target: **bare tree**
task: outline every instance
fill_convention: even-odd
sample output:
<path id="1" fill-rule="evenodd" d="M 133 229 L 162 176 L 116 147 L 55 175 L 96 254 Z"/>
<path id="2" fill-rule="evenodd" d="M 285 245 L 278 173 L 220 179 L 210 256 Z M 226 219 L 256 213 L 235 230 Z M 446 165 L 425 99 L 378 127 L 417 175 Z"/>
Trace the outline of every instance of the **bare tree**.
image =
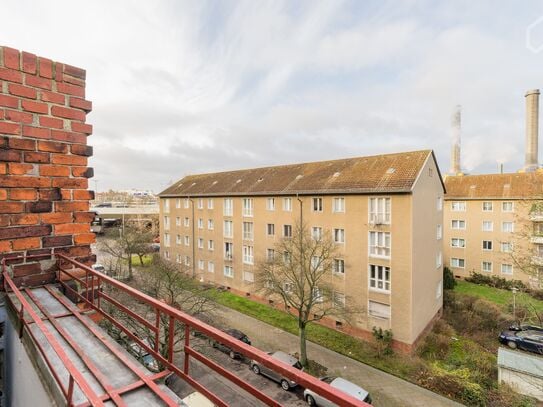
<path id="1" fill-rule="evenodd" d="M 292 237 L 284 238 L 275 245 L 274 255 L 258 261 L 256 266 L 255 283 L 256 289 L 270 298 L 276 298 L 282 301 L 287 311 L 293 318 L 297 318 L 300 343 L 300 362 L 307 367 L 306 334 L 306 329 L 309 324 L 332 315 L 345 319 L 355 311 L 347 307 L 345 295 L 335 291 L 332 281 L 332 275 L 339 259 L 337 246 L 328 233 L 318 236 L 313 236 L 304 224 L 295 224 Z"/>

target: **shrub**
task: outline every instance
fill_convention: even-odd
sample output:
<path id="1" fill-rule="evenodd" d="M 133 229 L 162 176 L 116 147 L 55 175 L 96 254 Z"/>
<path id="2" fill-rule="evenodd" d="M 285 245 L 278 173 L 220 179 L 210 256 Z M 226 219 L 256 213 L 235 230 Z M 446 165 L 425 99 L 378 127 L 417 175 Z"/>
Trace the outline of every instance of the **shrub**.
<path id="1" fill-rule="evenodd" d="M 490 276 L 484 275 L 480 273 L 472 272 L 469 277 L 465 279 L 466 281 L 481 285 L 485 285 L 490 286 L 496 288 L 509 290 L 514 287 L 520 289 L 525 290 L 529 288 L 520 280 L 510 280 L 497 276 Z"/>
<path id="2" fill-rule="evenodd" d="M 384 355 L 391 355 L 393 352 L 392 348 L 392 344 L 393 334 L 391 330 L 384 330 L 380 327 L 378 328 L 374 326 L 372 332 L 374 338 L 376 342 L 376 348 L 377 356 L 380 357 Z"/>
<path id="3" fill-rule="evenodd" d="M 453 273 L 448 267 L 444 267 L 443 270 L 443 286 L 445 290 L 453 290 L 456 285 L 457 284 Z"/>

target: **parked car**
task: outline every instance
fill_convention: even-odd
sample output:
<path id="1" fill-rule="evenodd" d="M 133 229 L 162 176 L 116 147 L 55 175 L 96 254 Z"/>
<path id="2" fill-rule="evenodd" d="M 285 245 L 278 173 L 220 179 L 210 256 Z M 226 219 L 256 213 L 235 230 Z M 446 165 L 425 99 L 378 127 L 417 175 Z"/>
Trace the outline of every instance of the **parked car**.
<path id="1" fill-rule="evenodd" d="M 333 387 L 357 399 L 365 402 L 371 405 L 372 399 L 368 392 L 359 386 L 340 377 L 323 377 L 319 379 L 329 384 Z M 312 390 L 306 389 L 304 392 L 304 398 L 310 406 L 334 407 L 339 406 L 319 395 Z"/>
<path id="2" fill-rule="evenodd" d="M 513 325 L 509 327 L 509 330 L 512 331 L 521 331 L 532 330 L 539 331 L 543 332 L 543 328 L 541 327 L 530 325 L 524 325 L 520 324 L 522 325 Z"/>
<path id="3" fill-rule="evenodd" d="M 156 359 L 137 343 L 133 341 L 128 344 L 127 350 L 131 353 L 149 370 L 153 372 L 159 372 L 160 370 L 159 365 Z M 149 340 L 144 342 L 149 346 L 151 346 Z"/>
<path id="4" fill-rule="evenodd" d="M 519 349 L 536 353 L 543 354 L 543 331 L 539 330 L 530 329 L 528 330 L 513 331 L 511 330 L 501 332 L 499 339 L 500 343 L 506 345 L 512 349 Z"/>
<path id="5" fill-rule="evenodd" d="M 251 368 L 255 374 L 261 374 L 279 383 L 283 389 L 283 390 L 287 391 L 297 386 L 297 383 L 283 376 L 282 374 L 278 373 L 254 360 L 251 360 Z M 274 358 L 279 361 L 302 371 L 304 370 L 300 362 L 294 357 L 284 352 L 280 351 L 274 352 L 266 352 Z"/>
<path id="6" fill-rule="evenodd" d="M 91 268 L 94 270 L 103 273 L 105 273 L 105 268 L 102 264 L 98 263 L 96 263 L 91 266 Z"/>
<path id="7" fill-rule="evenodd" d="M 243 356 L 242 354 L 232 349 L 226 345 L 216 341 L 213 341 L 212 344 L 213 347 L 218 349 L 223 352 L 229 354 L 230 358 L 234 359 L 238 358 L 242 358 Z M 224 331 L 225 333 L 251 346 L 251 342 L 247 336 L 242 332 L 236 329 L 228 329 Z"/>

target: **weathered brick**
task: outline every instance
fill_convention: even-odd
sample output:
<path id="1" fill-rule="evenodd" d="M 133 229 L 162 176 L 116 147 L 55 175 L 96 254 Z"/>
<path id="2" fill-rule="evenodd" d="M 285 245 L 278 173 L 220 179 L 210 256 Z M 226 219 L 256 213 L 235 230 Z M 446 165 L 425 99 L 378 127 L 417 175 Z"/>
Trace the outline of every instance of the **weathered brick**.
<path id="1" fill-rule="evenodd" d="M 82 133 L 77 133 L 53 129 L 51 132 L 51 138 L 55 140 L 66 142 L 75 143 L 86 143 L 87 136 Z"/>
<path id="2" fill-rule="evenodd" d="M 65 255 L 69 257 L 80 257 L 87 256 L 91 255 L 91 251 L 90 246 L 74 246 L 70 247 L 56 248 L 54 250 L 55 253 L 60 253 Z"/>
<path id="3" fill-rule="evenodd" d="M 40 92 L 40 100 L 57 104 L 64 105 L 66 100 L 65 96 L 54 92 L 50 92 L 44 90 Z"/>
<path id="4" fill-rule="evenodd" d="M 55 129 L 63 129 L 64 123 L 62 119 L 59 119 L 50 117 L 40 116 L 39 118 L 39 122 L 40 126 L 45 127 L 47 127 Z"/>
<path id="5" fill-rule="evenodd" d="M 52 283 L 56 281 L 56 273 L 52 271 L 53 272 L 33 274 L 31 275 L 13 278 L 14 284 L 19 287 L 33 287 Z"/>
<path id="6" fill-rule="evenodd" d="M 39 75 L 43 77 L 51 79 L 53 77 L 52 70 L 52 66 L 53 64 L 51 60 L 46 58 L 39 57 L 38 59 L 39 71 Z"/>
<path id="7" fill-rule="evenodd" d="M 34 151 L 36 148 L 36 140 L 14 137 L 10 137 L 8 140 L 8 146 L 13 149 L 20 150 Z"/>
<path id="8" fill-rule="evenodd" d="M 11 213 L 20 213 L 22 212 L 24 208 L 23 203 L 19 202 L 0 202 L 0 213 L 4 214 Z M 0 236 L 1 234 L 1 228 L 0 230 Z M 86 209 L 82 209 L 80 210 L 84 210 Z"/>
<path id="9" fill-rule="evenodd" d="M 20 151 L 8 150 L 0 150 L 0 161 L 9 162 L 20 162 L 22 156 Z"/>
<path id="10" fill-rule="evenodd" d="M 50 137 L 50 129 L 46 128 L 35 127 L 29 126 L 23 126 L 23 136 L 36 138 L 45 139 L 49 139 Z"/>
<path id="11" fill-rule="evenodd" d="M 68 212 L 59 213 L 53 212 L 51 213 L 44 213 L 40 215 L 40 218 L 43 223 L 48 224 L 53 224 L 68 223 L 72 221 L 72 214 Z"/>
<path id="12" fill-rule="evenodd" d="M 33 122 L 33 115 L 29 113 L 27 113 L 11 110 L 5 110 L 5 119 L 9 121 L 19 122 L 28 124 Z"/>
<path id="13" fill-rule="evenodd" d="M 61 192 L 62 200 L 67 201 L 71 201 L 73 198 L 73 190 L 71 189 L 61 189 L 59 188 Z"/>
<path id="14" fill-rule="evenodd" d="M 53 164 L 68 165 L 77 165 L 82 166 L 87 165 L 87 158 L 83 156 L 74 155 L 56 154 L 52 154 L 52 158 L 51 161 Z"/>
<path id="15" fill-rule="evenodd" d="M 37 193 L 36 189 L 27 189 L 11 188 L 9 192 L 10 201 L 11 200 L 35 200 L 37 197 Z"/>
<path id="16" fill-rule="evenodd" d="M 22 51 L 22 70 L 27 73 L 34 74 L 37 72 L 37 59 L 36 55 L 26 52 Z"/>
<path id="17" fill-rule="evenodd" d="M 38 226 L 21 226 L 4 228 L 0 229 L 0 239 L 10 239 L 21 238 L 34 237 L 47 236 L 51 234 L 52 230 L 52 225 L 40 225 Z"/>
<path id="18" fill-rule="evenodd" d="M 89 157 L 93 155 L 93 147 L 91 146 L 84 145 L 78 144 L 74 144 L 72 145 L 71 146 L 71 152 L 72 154 L 84 156 Z"/>
<path id="19" fill-rule="evenodd" d="M 40 188 L 46 188 L 51 186 L 51 179 L 46 177 L 21 176 L 9 175 L 0 176 L 0 187 L 13 187 L 32 188 L 36 187 Z"/>
<path id="20" fill-rule="evenodd" d="M 0 253 L 5 253 L 10 252 L 12 251 L 11 242 L 9 241 L 0 241 Z"/>
<path id="21" fill-rule="evenodd" d="M 23 79 L 23 75 L 18 71 L 10 69 L 2 68 L 0 68 L 0 79 L 16 83 L 22 83 Z"/>
<path id="22" fill-rule="evenodd" d="M 0 122 L 0 134 L 8 134 L 19 135 L 21 130 L 20 127 L 21 127 L 19 124 L 3 122 Z"/>
<path id="23" fill-rule="evenodd" d="M 43 237 L 42 240 L 42 247 L 50 247 L 69 246 L 73 244 L 73 237 L 70 235 L 65 235 L 61 236 L 53 236 Z"/>
<path id="24" fill-rule="evenodd" d="M 41 213 L 52 212 L 53 204 L 52 202 L 48 201 L 38 201 L 36 202 L 29 202 L 25 203 L 25 210 L 26 212 L 35 213 Z"/>
<path id="25" fill-rule="evenodd" d="M 88 189 L 88 179 L 84 178 L 52 178 L 52 186 L 57 187 L 63 188 L 78 189 Z"/>
<path id="26" fill-rule="evenodd" d="M 19 214 L 14 214 L 10 216 L 10 225 L 12 226 L 31 225 L 35 225 L 39 223 L 39 215 L 35 214 L 23 213 Z"/>
<path id="27" fill-rule="evenodd" d="M 7 47 L 3 47 L 3 54 L 4 66 L 5 66 L 12 69 L 19 70 L 20 68 L 20 54 L 18 50 L 11 48 Z"/>
<path id="28" fill-rule="evenodd" d="M 22 107 L 25 111 L 42 114 L 48 114 L 49 110 L 49 106 L 45 103 L 32 101 L 30 100 L 22 100 L 21 103 Z"/>
<path id="29" fill-rule="evenodd" d="M 84 69 L 76 67 L 66 64 L 64 64 L 63 68 L 64 68 L 63 72 L 67 75 L 68 75 L 85 80 L 86 78 L 86 72 Z"/>
<path id="30" fill-rule="evenodd" d="M 39 169 L 39 170 L 41 176 L 62 177 L 69 177 L 70 175 L 70 171 L 69 167 L 65 166 L 51 165 L 41 165 Z"/>
<path id="31" fill-rule="evenodd" d="M 7 174 L 7 164 L 5 163 L 0 163 L 0 175 L 4 175 Z"/>
<path id="32" fill-rule="evenodd" d="M 32 175 L 32 174 L 34 170 L 34 165 L 30 164 L 13 163 L 9 163 L 8 166 L 8 174 L 19 175 L 24 175 L 28 174 Z"/>
<path id="33" fill-rule="evenodd" d="M 60 201 L 62 202 L 56 202 L 55 205 L 55 211 L 58 212 L 71 212 L 84 211 L 88 211 L 89 207 L 89 203 L 87 202 L 66 202 Z"/>
<path id="34" fill-rule="evenodd" d="M 83 133 L 88 135 L 92 134 L 93 130 L 93 126 L 85 123 L 76 122 L 72 121 L 71 124 L 71 130 L 75 132 L 78 132 Z"/>
<path id="35" fill-rule="evenodd" d="M 42 272 L 41 266 L 39 262 L 35 262 L 37 263 L 29 263 L 18 265 L 13 266 L 13 276 L 15 277 L 19 277 L 26 276 L 34 274 L 38 274 Z"/>
<path id="36" fill-rule="evenodd" d="M 39 200 L 54 201 L 58 201 L 62 199 L 61 192 L 60 188 L 50 188 L 46 189 L 40 189 L 38 190 L 39 194 Z"/>
<path id="37" fill-rule="evenodd" d="M 73 193 L 73 199 L 76 200 L 94 200 L 95 196 L 95 195 L 94 191 L 84 190 L 74 190 Z"/>
<path id="38" fill-rule="evenodd" d="M 92 102 L 87 100 L 75 97 L 70 97 L 69 100 L 69 106 L 74 108 L 78 108 L 83 110 L 88 113 L 92 110 Z"/>
<path id="39" fill-rule="evenodd" d="M 14 83 L 9 83 L 8 86 L 8 90 L 10 94 L 18 96 L 32 99 L 36 99 L 37 97 L 37 91 L 34 89 L 29 87 Z"/>
<path id="40" fill-rule="evenodd" d="M 38 150 L 40 151 L 49 152 L 62 153 L 64 154 L 68 152 L 68 145 L 64 143 L 48 141 L 38 141 Z"/>
<path id="41" fill-rule="evenodd" d="M 3 106 L 13 108 L 18 108 L 19 104 L 19 99 L 15 97 L 7 95 L 0 95 L 0 106 Z"/>
<path id="42" fill-rule="evenodd" d="M 95 216 L 95 212 L 76 212 L 73 214 L 74 222 L 77 223 L 85 223 L 89 224 L 94 220 Z"/>
<path id="43" fill-rule="evenodd" d="M 0 189 L 0 201 L 4 201 L 8 199 L 7 198 L 8 194 L 6 189 Z"/>
<path id="44" fill-rule="evenodd" d="M 37 237 L 33 237 L 35 238 L 30 238 L 16 239 L 12 241 L 13 250 L 27 250 L 32 249 L 41 248 L 41 239 Z"/>
<path id="45" fill-rule="evenodd" d="M 94 172 L 93 168 L 87 167 L 72 167 L 72 176 L 75 177 L 91 178 L 94 176 Z"/>
<path id="46" fill-rule="evenodd" d="M 35 87 L 43 89 L 50 90 L 52 89 L 52 81 L 49 79 L 38 76 L 30 75 L 26 74 L 28 75 L 25 75 L 25 84 L 32 87 Z"/>
<path id="47" fill-rule="evenodd" d="M 25 162 L 36 163 L 50 163 L 50 155 L 49 153 L 37 152 L 24 152 L 24 160 Z"/>
<path id="48" fill-rule="evenodd" d="M 54 225 L 54 233 L 57 235 L 67 234 L 84 233 L 90 233 L 90 224 L 67 223 L 65 224 L 58 224 Z"/>
<path id="49" fill-rule="evenodd" d="M 5 227 L 10 225 L 10 221 L 11 221 L 10 215 L 0 215 L 0 227 Z"/>
<path id="50" fill-rule="evenodd" d="M 51 107 L 51 115 L 64 118 L 72 119 L 81 121 L 85 121 L 86 116 L 85 112 L 79 110 L 55 105 Z"/>
<path id="51" fill-rule="evenodd" d="M 80 234 L 74 235 L 74 242 L 76 245 L 83 244 L 91 244 L 96 242 L 96 237 L 94 233 L 82 233 L 84 234 Z"/>

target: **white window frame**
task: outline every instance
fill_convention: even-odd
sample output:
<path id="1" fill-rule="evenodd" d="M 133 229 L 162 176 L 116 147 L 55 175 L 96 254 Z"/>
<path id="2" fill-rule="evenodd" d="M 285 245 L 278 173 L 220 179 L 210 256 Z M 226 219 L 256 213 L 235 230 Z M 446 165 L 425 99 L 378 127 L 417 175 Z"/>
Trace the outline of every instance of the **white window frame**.
<path id="1" fill-rule="evenodd" d="M 208 240 L 208 250 L 210 251 L 214 251 L 214 240 L 210 240 L 212 239 Z"/>
<path id="2" fill-rule="evenodd" d="M 233 209 L 234 203 L 233 199 L 229 198 L 224 198 L 223 203 L 223 215 L 226 216 L 233 216 Z"/>
<path id="3" fill-rule="evenodd" d="M 269 211 L 275 211 L 275 198 L 273 197 L 268 197 L 266 201 L 266 209 Z"/>
<path id="4" fill-rule="evenodd" d="M 212 219 L 208 219 L 208 224 L 207 226 L 208 230 L 214 230 L 214 220 Z"/>
<path id="5" fill-rule="evenodd" d="M 368 238 L 368 252 L 370 257 L 389 259 L 391 255 L 391 232 L 369 231 Z M 334 236 L 335 239 L 335 233 Z"/>
<path id="6" fill-rule="evenodd" d="M 208 261 L 208 264 L 207 271 L 211 273 L 214 273 L 215 269 L 214 271 L 214 262 L 212 261 Z"/>
<path id="7" fill-rule="evenodd" d="M 451 238 L 451 247 L 456 248 L 465 248 L 466 246 L 466 242 L 464 238 Z"/>
<path id="8" fill-rule="evenodd" d="M 511 242 L 500 242 L 500 251 L 504 253 L 511 253 L 513 250 L 513 246 Z M 503 249 L 506 248 L 505 250 Z"/>
<path id="9" fill-rule="evenodd" d="M 184 227 L 190 227 L 190 221 L 189 217 L 185 217 L 184 220 Z"/>
<path id="10" fill-rule="evenodd" d="M 198 229 L 203 229 L 204 227 L 204 225 L 203 218 L 198 218 Z"/>
<path id="11" fill-rule="evenodd" d="M 188 209 L 190 206 L 190 200 L 189 198 L 185 198 L 184 201 L 184 209 Z"/>
<path id="12" fill-rule="evenodd" d="M 340 258 L 335 258 L 333 262 L 333 273 L 337 275 L 342 275 L 342 277 L 345 273 L 345 263 L 344 259 Z"/>
<path id="13" fill-rule="evenodd" d="M 283 237 L 286 238 L 292 238 L 292 225 L 288 224 L 284 224 L 283 227 Z"/>
<path id="14" fill-rule="evenodd" d="M 491 240 L 483 240 L 482 243 L 482 250 L 485 251 L 492 251 L 493 249 L 493 241 Z M 490 248 L 485 248 L 485 243 L 490 243 Z"/>
<path id="15" fill-rule="evenodd" d="M 485 201 L 483 202 L 482 203 L 482 211 L 485 212 L 493 212 L 493 202 L 491 201 Z M 489 206 L 489 208 L 485 208 L 485 204 L 487 206 Z"/>
<path id="16" fill-rule="evenodd" d="M 242 222 L 242 236 L 243 240 L 250 240 L 250 241 L 254 240 L 254 223 L 252 222 L 244 222 L 246 221 Z"/>
<path id="17" fill-rule="evenodd" d="M 254 263 L 254 246 L 244 245 L 242 249 L 243 253 L 243 262 L 244 264 L 253 265 Z"/>
<path id="18" fill-rule="evenodd" d="M 370 291 L 375 291 L 387 293 L 391 293 L 391 270 L 389 266 L 386 266 L 374 264 L 369 264 L 368 267 L 369 287 Z"/>
<path id="19" fill-rule="evenodd" d="M 514 222 L 510 221 L 503 221 L 502 224 L 502 232 L 507 233 L 514 233 Z M 510 228 L 507 227 L 506 229 L 505 225 L 511 225 L 510 230 L 506 230 Z"/>
<path id="20" fill-rule="evenodd" d="M 224 276 L 230 278 L 234 278 L 234 270 L 232 266 L 226 265 L 225 264 L 223 271 Z"/>
<path id="21" fill-rule="evenodd" d="M 443 209 L 443 198 L 442 196 L 438 196 L 437 198 L 436 207 L 437 211 L 442 211 Z"/>
<path id="22" fill-rule="evenodd" d="M 334 197 L 333 199 L 333 203 L 332 212 L 335 213 L 345 213 L 345 198 L 343 197 Z"/>
<path id="23" fill-rule="evenodd" d="M 184 245 L 186 246 L 190 246 L 190 237 L 188 236 L 184 236 Z"/>
<path id="24" fill-rule="evenodd" d="M 452 201 L 451 204 L 451 211 L 454 212 L 465 212 L 466 210 L 467 205 L 465 201 Z"/>
<path id="25" fill-rule="evenodd" d="M 273 223 L 270 223 L 266 224 L 266 235 L 269 236 L 274 236 L 275 234 L 275 224 Z"/>
<path id="26" fill-rule="evenodd" d="M 465 267 L 465 259 L 461 258 L 451 258 L 450 264 L 451 266 L 451 268 L 455 268 L 464 269 Z"/>
<path id="27" fill-rule="evenodd" d="M 321 213 L 323 212 L 323 198 L 321 197 L 313 197 L 312 200 L 312 212 L 316 212 Z"/>
<path id="28" fill-rule="evenodd" d="M 266 261 L 270 262 L 274 261 L 275 257 L 275 250 L 272 248 L 267 248 L 266 251 Z"/>
<path id="29" fill-rule="evenodd" d="M 204 247 L 204 239 L 200 237 L 199 239 L 198 237 L 198 249 L 203 249 Z"/>
<path id="30" fill-rule="evenodd" d="M 170 234 L 168 233 L 164 233 L 164 246 L 166 247 L 170 247 Z"/>
<path id="31" fill-rule="evenodd" d="M 502 212 L 505 213 L 510 213 L 514 212 L 514 202 L 512 201 L 503 201 L 501 207 L 502 205 Z M 505 208 L 507 207 L 505 206 L 509 206 L 511 207 L 510 210 Z"/>
<path id="32" fill-rule="evenodd" d="M 176 218 L 176 227 L 180 227 L 181 225 L 181 219 L 178 215 Z"/>
<path id="33" fill-rule="evenodd" d="M 223 225 L 223 236 L 226 238 L 233 238 L 234 236 L 234 232 L 233 221 L 229 220 L 224 220 Z"/>
<path id="34" fill-rule="evenodd" d="M 465 230 L 466 228 L 466 221 L 464 220 L 455 219 L 451 220 L 451 229 L 456 230 Z M 463 227 L 460 226 L 463 225 Z M 455 226 L 456 223 L 456 228 Z"/>
<path id="35" fill-rule="evenodd" d="M 208 198 L 207 203 L 207 209 L 211 210 L 214 209 L 214 202 L 213 198 Z"/>
<path id="36" fill-rule="evenodd" d="M 224 245 L 224 259 L 229 260 L 233 260 L 234 252 L 234 246 L 232 242 L 225 242 Z"/>
<path id="37" fill-rule="evenodd" d="M 251 198 L 242 198 L 242 216 L 247 217 L 253 217 L 254 211 L 254 200 Z"/>
<path id="38" fill-rule="evenodd" d="M 201 210 L 202 209 L 204 208 L 204 202 L 203 198 L 198 198 L 197 203 L 197 209 Z"/>
<path id="39" fill-rule="evenodd" d="M 318 226 L 313 226 L 311 232 L 312 239 L 318 241 L 322 239 L 323 235 L 323 231 L 322 227 Z"/>
<path id="40" fill-rule="evenodd" d="M 182 199 L 178 198 L 177 197 L 175 205 L 176 209 L 180 209 L 181 207 L 181 200 Z"/>
<path id="41" fill-rule="evenodd" d="M 283 200 L 282 205 L 283 203 L 282 209 L 283 207 L 283 211 L 290 212 L 292 211 L 292 198 L 288 197 L 284 197 Z"/>
<path id="42" fill-rule="evenodd" d="M 200 259 L 198 261 L 198 269 L 200 270 L 204 270 L 205 264 L 204 260 Z"/>
<path id="43" fill-rule="evenodd" d="M 512 275 L 513 275 L 513 265 L 511 264 L 504 264 L 502 263 L 500 268 L 501 274 Z M 510 273 L 509 271 L 504 271 L 504 269 L 506 269 L 508 268 L 510 269 Z"/>
<path id="44" fill-rule="evenodd" d="M 169 213 L 170 209 L 169 200 L 167 197 L 165 200 L 164 198 L 163 205 L 163 209 L 164 213 Z"/>
<path id="45" fill-rule="evenodd" d="M 177 234 L 176 237 L 176 245 L 181 245 L 182 243 L 182 239 L 180 234 Z"/>
<path id="46" fill-rule="evenodd" d="M 163 221 L 164 219 L 163 225 L 164 223 L 164 229 L 166 230 L 170 229 L 170 220 L 169 216 L 165 215 Z"/>
<path id="47" fill-rule="evenodd" d="M 493 267 L 493 263 L 489 261 L 482 261 L 481 264 L 481 271 L 486 272 L 490 272 L 491 274 Z M 490 266 L 489 269 L 485 269 L 485 265 L 489 265 Z"/>
<path id="48" fill-rule="evenodd" d="M 368 313 L 371 317 L 385 320 L 389 320 L 391 317 L 391 305 L 382 303 L 376 301 L 368 300 Z"/>
<path id="49" fill-rule="evenodd" d="M 492 232 L 493 230 L 493 221 L 486 221 L 485 219 L 482 223 L 482 231 L 485 232 Z M 486 227 L 485 225 L 490 225 L 490 227 Z"/>
<path id="50" fill-rule="evenodd" d="M 391 197 L 375 197 L 369 199 L 368 210 L 368 219 L 371 224 L 391 224 Z"/>

